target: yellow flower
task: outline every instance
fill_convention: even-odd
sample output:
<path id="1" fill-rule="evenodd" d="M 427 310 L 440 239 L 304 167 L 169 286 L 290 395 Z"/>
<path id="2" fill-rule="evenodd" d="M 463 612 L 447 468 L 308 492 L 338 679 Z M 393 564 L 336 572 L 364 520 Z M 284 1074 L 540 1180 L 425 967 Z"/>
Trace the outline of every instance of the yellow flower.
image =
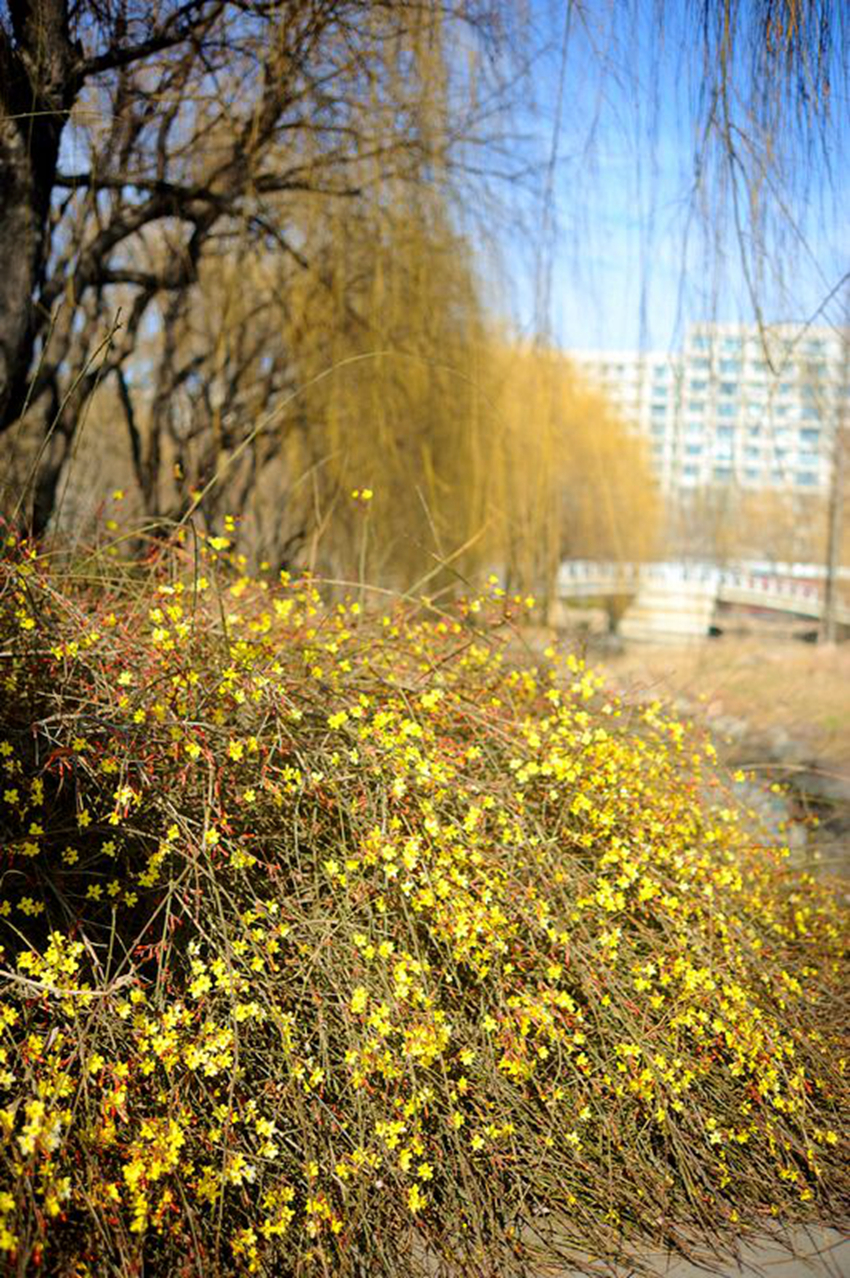
<path id="1" fill-rule="evenodd" d="M 427 1205 L 427 1196 L 421 1193 L 419 1186 L 415 1184 L 409 1189 L 407 1198 L 409 1210 L 415 1214 Z"/>
<path id="2" fill-rule="evenodd" d="M 355 989 L 352 995 L 352 1011 L 358 1013 L 366 1011 L 366 1006 L 369 1000 L 369 992 L 365 985 L 358 985 L 357 989 Z"/>

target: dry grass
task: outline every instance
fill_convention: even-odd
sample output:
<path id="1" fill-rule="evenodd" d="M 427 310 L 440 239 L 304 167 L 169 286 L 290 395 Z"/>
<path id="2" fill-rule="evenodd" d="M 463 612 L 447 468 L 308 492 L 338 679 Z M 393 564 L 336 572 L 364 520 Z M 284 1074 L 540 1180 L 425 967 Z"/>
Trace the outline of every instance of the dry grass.
<path id="1" fill-rule="evenodd" d="M 790 640 L 781 642 L 751 638 L 724 637 L 697 645 L 674 647 L 648 645 L 632 648 L 617 656 L 606 656 L 600 665 L 625 688 L 685 701 L 711 718 L 727 715 L 746 720 L 756 733 L 765 729 L 781 729 L 824 764 L 845 772 L 850 780 L 850 643 L 833 646 L 816 645 Z"/>

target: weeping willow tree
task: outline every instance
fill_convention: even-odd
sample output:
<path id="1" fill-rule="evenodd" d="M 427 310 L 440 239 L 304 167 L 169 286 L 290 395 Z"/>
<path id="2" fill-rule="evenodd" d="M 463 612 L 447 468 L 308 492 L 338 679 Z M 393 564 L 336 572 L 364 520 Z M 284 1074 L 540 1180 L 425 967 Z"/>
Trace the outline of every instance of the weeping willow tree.
<path id="1" fill-rule="evenodd" d="M 299 389 L 280 439 L 280 451 L 258 498 L 258 519 L 268 531 L 277 507 L 285 545 L 299 545 L 308 566 L 338 576 L 378 579 L 409 587 L 417 580 L 435 589 L 445 579 L 462 578 L 486 557 L 492 538 L 490 511 L 493 414 L 488 408 L 486 326 L 470 244 L 458 231 L 452 208 L 458 193 L 450 163 L 457 136 L 457 86 L 451 73 L 450 29 L 436 10 L 385 51 L 384 74 L 373 81 L 362 106 L 379 137 L 401 126 L 416 141 L 404 170 L 387 175 L 382 153 L 364 152 L 356 169 L 363 194 L 356 202 L 331 206 L 319 221 L 309 201 L 301 205 L 295 239 L 303 259 L 320 266 L 300 272 L 290 288 L 283 344 L 293 352 L 292 368 Z"/>
<path id="2" fill-rule="evenodd" d="M 77 456 L 79 481 L 63 516 L 79 527 L 105 437 L 124 416 L 138 513 L 173 524 L 192 519 L 209 529 L 236 521 L 240 547 L 253 556 L 342 577 L 367 576 L 405 585 L 436 568 L 464 573 L 484 548 L 488 519 L 488 456 L 484 321 L 470 245 L 456 228 L 458 176 L 452 165 L 458 146 L 471 146 L 470 69 L 459 86 L 448 47 L 458 21 L 439 5 L 409 6 L 404 23 L 376 8 L 363 7 L 358 38 L 368 53 L 361 79 L 347 70 L 345 126 L 302 128 L 266 149 L 268 171 L 289 171 L 289 189 L 265 191 L 250 220 L 226 218 L 196 263 L 191 284 L 150 300 L 153 319 L 90 408 L 88 455 Z M 210 115 L 203 153 L 187 158 L 196 186 L 232 141 L 229 122 L 203 101 L 196 112 Z M 126 275 L 167 271 L 175 229 L 166 223 L 148 230 Z M 345 166 L 332 163 L 335 146 L 345 147 Z M 116 299 L 132 309 L 130 286 Z"/>
<path id="3" fill-rule="evenodd" d="M 167 330 L 189 374 L 174 387 L 163 327 L 140 351 L 161 373 L 132 431 L 140 507 L 151 514 L 165 506 L 179 520 L 188 509 L 210 531 L 234 523 L 240 551 L 280 567 L 304 567 L 330 577 L 436 590 L 494 568 L 516 589 L 549 597 L 563 555 L 634 559 L 653 554 L 659 504 L 642 445 L 556 350 L 516 343 L 493 322 L 483 308 L 470 247 L 454 226 L 450 205 L 438 187 L 374 185 L 375 195 L 320 218 L 306 199 L 289 225 L 304 265 L 275 253 L 258 254 L 240 241 L 200 276 L 203 304 L 190 309 Z M 97 409 L 104 427 L 121 406 L 105 396 Z M 83 461 L 88 476 L 96 456 Z"/>
<path id="4" fill-rule="evenodd" d="M 292 386 L 271 429 L 259 431 L 228 482 L 227 414 L 215 413 L 198 438 L 207 461 L 192 468 L 197 486 L 210 471 L 222 477 L 204 505 L 212 525 L 234 510 L 242 511 L 244 542 L 262 556 L 298 563 L 327 576 L 388 582 L 406 588 L 428 580 L 430 589 L 494 567 L 517 589 L 549 595 L 563 555 L 645 559 L 653 553 L 659 506 L 642 442 L 624 428 L 603 398 L 586 387 L 570 363 L 554 350 L 520 345 L 498 330 L 483 310 L 468 244 L 453 226 L 449 208 L 437 192 L 401 186 L 343 216 L 319 223 L 306 212 L 298 240 L 322 272 L 300 271 L 286 282 L 287 308 L 255 304 L 282 291 L 256 264 L 233 262 L 228 274 L 210 280 L 210 303 L 204 311 L 246 348 L 245 359 L 254 361 L 254 404 L 246 400 L 243 412 L 263 412 L 263 368 L 271 378 L 276 352 L 289 352 Z M 270 310 L 280 325 L 277 335 L 250 336 L 256 308 L 264 324 Z"/>
<path id="5" fill-rule="evenodd" d="M 457 93 L 470 94 L 469 72 L 459 90 L 447 43 L 456 26 L 439 6 L 420 6 L 389 40 L 386 15 L 377 8 L 366 16 L 361 34 L 370 50 L 369 70 L 349 117 L 347 189 L 319 195 L 310 183 L 298 194 L 272 195 L 248 228 L 234 222 L 200 261 L 192 290 L 158 300 L 156 325 L 139 342 L 135 360 L 115 378 L 128 430 L 138 495 L 145 514 L 199 519 L 212 528 L 238 516 L 242 548 L 284 566 L 304 566 L 337 577 L 369 576 L 402 585 L 432 573 L 466 573 L 493 551 L 491 490 L 501 452 L 492 445 L 498 427 L 488 401 L 488 339 L 470 245 L 456 227 L 457 175 L 451 159 L 464 137 Z M 298 135 L 298 169 L 308 175 L 328 170 L 328 136 L 315 128 Z M 168 229 L 145 243 L 147 264 L 168 261 Z M 271 151 L 268 163 L 278 168 L 286 157 Z M 407 146 L 380 143 L 403 136 Z M 213 138 L 227 127 L 216 121 Z"/>
<path id="6" fill-rule="evenodd" d="M 493 351 L 492 373 L 501 426 L 500 440 L 503 463 L 497 472 L 500 536 L 508 569 L 520 588 L 537 590 L 551 597 L 556 569 L 564 556 L 646 560 L 655 552 L 661 502 L 651 475 L 643 441 L 627 430 L 603 397 L 588 387 L 568 360 L 552 349 L 504 344 Z"/>
<path id="7" fill-rule="evenodd" d="M 321 254 L 326 287 L 318 287 L 307 274 L 299 281 L 301 295 L 293 307 L 299 384 L 304 388 L 292 413 L 299 426 L 283 432 L 279 465 L 289 482 L 285 519 L 293 529 L 309 529 L 308 561 L 336 573 L 367 572 L 370 576 L 406 581 L 440 560 L 462 566 L 463 552 L 479 541 L 487 520 L 486 436 L 491 427 L 484 402 L 484 323 L 466 244 L 453 232 L 438 198 L 420 193 L 408 200 L 400 190 L 393 197 L 319 229 L 327 243 Z M 351 495 L 353 490 L 372 492 L 368 507 L 368 547 L 364 503 Z"/>

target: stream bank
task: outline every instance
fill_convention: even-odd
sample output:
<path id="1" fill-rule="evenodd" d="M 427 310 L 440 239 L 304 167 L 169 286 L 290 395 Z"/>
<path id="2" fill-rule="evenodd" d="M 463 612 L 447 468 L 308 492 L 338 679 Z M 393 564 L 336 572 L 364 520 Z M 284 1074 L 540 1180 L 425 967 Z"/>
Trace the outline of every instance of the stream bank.
<path id="1" fill-rule="evenodd" d="M 587 660 L 599 666 L 628 699 L 662 699 L 670 702 L 681 716 L 709 729 L 723 763 L 731 769 L 743 769 L 767 785 L 777 781 L 786 788 L 786 798 L 775 797 L 757 783 L 749 788 L 748 798 L 770 811 L 773 821 L 788 823 L 783 835 L 801 866 L 818 873 L 835 874 L 850 882 L 850 644 L 828 646 L 726 637 L 683 647 L 634 646 L 615 651 L 588 647 Z"/>

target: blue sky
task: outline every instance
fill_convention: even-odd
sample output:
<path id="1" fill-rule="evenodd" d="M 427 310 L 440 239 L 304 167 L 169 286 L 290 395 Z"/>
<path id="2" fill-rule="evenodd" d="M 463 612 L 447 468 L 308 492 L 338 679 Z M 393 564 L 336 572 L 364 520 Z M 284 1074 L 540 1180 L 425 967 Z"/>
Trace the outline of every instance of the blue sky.
<path id="1" fill-rule="evenodd" d="M 521 330 L 530 333 L 540 312 L 540 255 L 550 282 L 548 314 L 551 337 L 564 347 L 677 349 L 688 323 L 706 319 L 750 321 L 755 317 L 751 291 L 758 296 L 765 322 L 812 318 L 823 308 L 817 322 L 841 323 L 847 289 L 823 305 L 850 265 L 847 208 L 850 204 L 846 160 L 850 129 L 846 85 L 837 67 L 827 154 L 831 174 L 820 156 L 788 166 L 772 190 L 764 187 L 758 197 L 775 222 L 762 253 L 745 236 L 752 289 L 746 285 L 731 201 L 718 201 L 715 175 L 708 176 L 703 192 L 695 191 L 696 124 L 703 78 L 694 71 L 696 45 L 687 26 L 689 4 L 666 5 L 673 18 L 662 31 L 652 0 L 625 0 L 586 6 L 599 18 L 583 26 L 573 14 L 562 75 L 563 2 L 532 5 L 539 31 L 549 34 L 550 46 L 533 70 L 538 102 L 532 121 L 540 159 L 554 161 L 549 205 L 540 193 L 528 203 L 528 231 L 511 242 L 511 307 Z M 562 80 L 556 153 L 551 148 Z"/>

